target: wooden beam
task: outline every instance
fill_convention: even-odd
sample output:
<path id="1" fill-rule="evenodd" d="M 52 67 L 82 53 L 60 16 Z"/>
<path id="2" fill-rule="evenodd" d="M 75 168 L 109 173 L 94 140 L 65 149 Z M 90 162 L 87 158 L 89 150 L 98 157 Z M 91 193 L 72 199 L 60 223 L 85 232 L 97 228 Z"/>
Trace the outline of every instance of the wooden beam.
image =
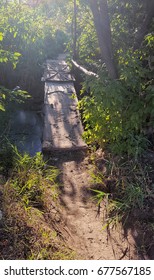
<path id="1" fill-rule="evenodd" d="M 76 61 L 72 60 L 73 65 L 81 71 L 86 75 L 96 77 L 94 78 L 99 78 L 99 76 L 95 73 L 91 71 L 89 71 L 77 63 Z"/>

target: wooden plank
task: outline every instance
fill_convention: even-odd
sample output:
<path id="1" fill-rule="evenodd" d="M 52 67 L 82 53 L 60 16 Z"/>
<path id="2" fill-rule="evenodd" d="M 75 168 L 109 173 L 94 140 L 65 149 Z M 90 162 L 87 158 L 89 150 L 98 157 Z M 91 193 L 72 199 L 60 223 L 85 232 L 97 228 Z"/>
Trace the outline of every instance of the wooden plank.
<path id="1" fill-rule="evenodd" d="M 43 145 L 43 151 L 66 150 L 70 150 L 87 149 L 87 145 L 85 143 L 82 138 L 83 129 L 81 121 L 79 112 L 77 108 L 77 102 L 78 102 L 73 83 L 71 82 L 60 83 L 56 83 L 46 82 L 45 85 L 44 111 L 44 122 Z M 74 98 L 71 97 L 73 93 Z"/>
<path id="2" fill-rule="evenodd" d="M 45 81 L 56 81 L 54 82 L 63 81 L 74 81 L 74 79 L 70 72 L 70 69 L 66 62 L 63 60 L 47 60 L 45 69 L 43 79 Z"/>

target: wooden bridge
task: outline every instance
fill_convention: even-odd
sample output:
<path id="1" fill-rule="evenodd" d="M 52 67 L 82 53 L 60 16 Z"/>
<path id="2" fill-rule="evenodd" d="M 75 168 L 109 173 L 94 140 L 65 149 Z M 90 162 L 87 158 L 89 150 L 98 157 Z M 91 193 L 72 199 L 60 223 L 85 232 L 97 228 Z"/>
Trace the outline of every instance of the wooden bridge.
<path id="1" fill-rule="evenodd" d="M 77 108 L 77 103 L 78 101 L 73 83 L 74 79 L 71 74 L 68 66 L 66 62 L 60 58 L 56 60 L 47 60 L 45 67 L 44 74 L 41 80 L 45 82 L 44 110 L 44 119 L 43 142 L 43 151 L 48 152 L 55 151 L 78 150 L 83 150 L 87 149 L 87 145 L 85 143 L 82 138 L 83 129 L 81 121 L 79 112 Z"/>

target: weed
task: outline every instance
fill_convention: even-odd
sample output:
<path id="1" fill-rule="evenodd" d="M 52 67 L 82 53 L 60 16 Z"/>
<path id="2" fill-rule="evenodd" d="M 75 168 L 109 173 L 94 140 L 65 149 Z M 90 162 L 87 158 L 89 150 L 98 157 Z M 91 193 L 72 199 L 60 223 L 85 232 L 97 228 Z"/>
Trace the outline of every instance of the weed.
<path id="1" fill-rule="evenodd" d="M 72 250 L 68 248 L 60 234 L 61 230 L 60 222 L 56 224 L 55 218 L 52 214 L 52 209 L 54 209 L 54 213 L 60 213 L 60 204 L 58 198 L 58 186 L 56 182 L 56 179 L 60 171 L 54 167 L 50 166 L 44 161 L 41 153 L 36 154 L 33 158 L 26 154 L 22 156 L 14 147 L 14 152 L 13 165 L 9 180 L 7 182 L 4 186 L 3 197 L 3 210 L 5 218 L 4 229 L 6 233 L 8 245 L 8 250 L 2 257 L 5 259 L 28 259 L 32 260 L 37 259 L 54 259 L 58 258 L 65 259 L 72 259 L 74 255 L 73 255 Z M 59 220 L 61 222 L 61 215 Z"/>
<path id="2" fill-rule="evenodd" d="M 106 211 L 105 227 L 111 224 L 117 224 L 117 221 L 124 224 L 128 221 L 126 220 L 137 211 L 146 211 L 147 207 L 147 202 L 152 194 L 153 185 L 149 178 L 149 173 L 151 169 L 134 160 L 129 161 L 125 161 L 124 159 L 115 160 L 111 159 L 106 161 L 106 174 L 102 174 L 96 167 L 94 172 L 92 173 L 93 191 L 95 194 L 95 198 L 99 205 L 103 201 L 107 201 L 107 203 L 104 203 Z"/>
<path id="3" fill-rule="evenodd" d="M 114 157 L 108 154 L 107 160 L 105 160 L 106 172 L 101 172 L 96 165 L 91 177 L 93 185 L 92 191 L 94 192 L 94 198 L 97 202 L 98 208 L 102 202 L 103 206 L 98 210 L 103 209 L 103 223 L 102 230 L 107 230 L 108 237 L 111 237 L 111 230 L 113 227 L 120 228 L 120 229 L 126 238 L 128 231 L 131 232 L 136 243 L 137 252 L 141 258 L 148 258 L 153 259 L 154 238 L 153 237 L 154 230 L 153 215 L 153 199 L 154 195 L 153 180 L 153 161 L 149 162 L 150 157 L 146 158 L 146 162 L 142 161 L 138 161 L 135 159 L 126 160 L 125 158 Z"/>
<path id="4" fill-rule="evenodd" d="M 107 202 L 110 194 L 109 193 L 105 193 L 105 192 L 93 189 L 89 189 L 96 193 L 96 195 L 94 197 L 95 200 L 97 201 L 98 205 L 100 204 L 102 200 L 107 200 Z"/>
<path id="5" fill-rule="evenodd" d="M 43 161 L 43 157 L 41 153 L 37 153 L 32 159 L 28 154 L 24 154 L 24 156 L 20 155 L 16 149 L 15 150 L 14 167 L 10 181 L 10 184 L 12 188 L 16 191 L 16 193 L 21 200 L 24 204 L 24 205 L 28 210 L 28 207 L 32 206 L 37 207 L 43 207 L 43 193 L 45 188 L 52 188 L 53 192 L 53 197 L 55 198 L 57 197 L 56 184 L 55 180 L 59 173 L 59 172 L 56 168 L 52 167 L 48 168 L 46 163 Z"/>

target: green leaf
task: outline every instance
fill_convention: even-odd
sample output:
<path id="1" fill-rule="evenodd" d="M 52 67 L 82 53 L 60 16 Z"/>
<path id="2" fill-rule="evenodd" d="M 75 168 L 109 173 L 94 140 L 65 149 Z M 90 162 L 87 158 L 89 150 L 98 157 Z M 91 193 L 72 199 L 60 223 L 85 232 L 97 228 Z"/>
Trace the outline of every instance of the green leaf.
<path id="1" fill-rule="evenodd" d="M 1 111 L 5 111 L 5 110 L 4 106 L 0 103 L 0 109 Z"/>
<path id="2" fill-rule="evenodd" d="M 13 37 L 16 38 L 17 34 L 17 32 L 15 32 Z"/>
<path id="3" fill-rule="evenodd" d="M 0 32 L 0 41 L 3 41 L 3 34 L 4 33 Z"/>
<path id="4" fill-rule="evenodd" d="M 15 52 L 14 55 L 16 57 L 20 57 L 21 55 L 21 53 Z"/>

